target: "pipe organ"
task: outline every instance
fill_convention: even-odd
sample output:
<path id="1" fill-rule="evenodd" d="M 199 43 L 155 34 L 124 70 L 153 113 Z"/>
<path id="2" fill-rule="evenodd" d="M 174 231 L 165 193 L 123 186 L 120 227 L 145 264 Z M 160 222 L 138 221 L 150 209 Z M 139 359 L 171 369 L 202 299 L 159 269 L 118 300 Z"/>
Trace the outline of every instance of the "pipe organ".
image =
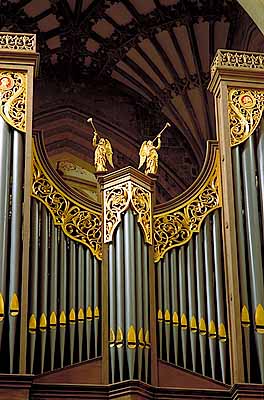
<path id="1" fill-rule="evenodd" d="M 264 105 L 263 76 L 263 56 L 219 50 L 212 66 L 212 76 L 209 88 L 215 96 L 217 119 L 217 141 L 208 141 L 205 161 L 199 177 L 186 191 L 165 204 L 155 205 L 155 183 L 158 176 L 148 176 L 131 167 L 96 174 L 102 203 L 95 202 L 68 186 L 52 167 L 46 154 L 41 133 L 32 134 L 32 81 L 37 58 L 34 35 L 0 33 L 9 42 L 9 46 L 0 48 L 0 184 L 0 371 L 9 374 L 29 374 L 54 377 L 70 368 L 98 368 L 98 384 L 116 384 L 129 380 L 138 380 L 154 386 L 181 386 L 176 374 L 188 374 L 210 385 L 241 383 L 264 383 L 264 247 L 264 129 L 262 114 Z"/>

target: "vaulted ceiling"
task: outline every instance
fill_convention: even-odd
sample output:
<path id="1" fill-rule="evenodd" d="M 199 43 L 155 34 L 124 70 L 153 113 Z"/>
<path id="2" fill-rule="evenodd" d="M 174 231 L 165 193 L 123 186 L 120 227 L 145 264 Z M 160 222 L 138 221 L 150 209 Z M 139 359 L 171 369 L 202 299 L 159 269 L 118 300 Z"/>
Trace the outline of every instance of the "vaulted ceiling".
<path id="1" fill-rule="evenodd" d="M 163 148 L 160 154 L 161 163 L 160 200 L 164 200 L 185 189 L 197 175 L 203 162 L 207 140 L 215 137 L 214 109 L 211 95 L 207 91 L 210 64 L 217 48 L 232 48 L 238 41 L 241 19 L 245 19 L 244 31 L 253 25 L 235 0 L 17 0 L 1 2 L 0 23 L 2 30 L 36 32 L 38 36 L 38 45 L 41 56 L 40 73 L 41 84 L 37 87 L 36 113 L 37 127 L 48 121 L 42 116 L 63 108 L 64 91 L 59 92 L 55 87 L 67 88 L 68 105 L 75 120 L 79 118 L 83 127 L 85 122 L 85 112 L 98 117 L 98 122 L 103 130 L 108 128 L 106 119 L 111 127 L 113 142 L 117 133 L 117 150 L 124 155 L 118 158 L 117 167 L 134 159 L 133 150 L 129 158 L 126 153 L 126 139 L 139 147 L 142 140 L 155 135 L 167 119 L 173 126 L 164 136 Z M 49 133 L 48 147 L 51 153 L 57 149 L 56 133 L 53 127 L 53 133 Z M 77 133 L 74 142 L 81 154 L 83 147 Z M 115 120 L 113 106 L 114 102 L 118 102 L 119 118 Z M 53 88 L 45 101 L 45 89 L 52 82 Z M 128 104 L 129 112 L 124 110 L 124 104 Z M 118 135 L 118 131 L 123 129 L 126 133 Z M 124 149 L 118 147 L 122 140 Z M 83 98 L 83 108 L 76 103 L 81 103 Z M 49 115 L 48 122 L 53 120 Z"/>

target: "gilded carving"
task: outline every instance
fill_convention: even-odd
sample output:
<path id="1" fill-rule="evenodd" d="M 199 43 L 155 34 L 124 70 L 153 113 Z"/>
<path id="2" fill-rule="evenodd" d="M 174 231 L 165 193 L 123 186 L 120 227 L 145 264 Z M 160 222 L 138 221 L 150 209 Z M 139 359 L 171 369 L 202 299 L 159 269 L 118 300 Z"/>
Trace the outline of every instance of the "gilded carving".
<path id="1" fill-rule="evenodd" d="M 138 214 L 138 222 L 141 226 L 144 233 L 146 243 L 152 244 L 152 231 L 151 208 L 151 193 L 147 190 L 136 184 L 128 181 L 127 183 L 118 185 L 105 191 L 104 194 L 104 243 L 111 242 L 115 229 L 121 220 L 121 214 L 127 210 L 130 204 L 132 205 L 132 209 Z"/>
<path id="2" fill-rule="evenodd" d="M 88 247 L 94 256 L 101 260 L 102 258 L 102 234 L 101 230 L 102 224 L 101 214 L 82 206 L 75 200 L 71 198 L 65 193 L 62 192 L 50 179 L 41 165 L 35 150 L 34 148 L 33 168 L 32 196 L 39 200 L 48 208 L 52 215 L 55 224 L 60 226 L 65 234 L 72 239 L 82 243 Z"/>
<path id="3" fill-rule="evenodd" d="M 27 86 L 27 76 L 25 72 L 0 71 L 0 113 L 7 123 L 9 123 L 12 127 L 26 133 L 26 108 Z"/>
<path id="4" fill-rule="evenodd" d="M 245 141 L 254 131 L 259 123 L 261 119 L 263 110 L 264 102 L 264 90 L 251 90 L 245 89 L 229 88 L 229 98 L 228 111 L 230 128 L 231 140 L 231 146 L 237 145 Z"/>
<path id="5" fill-rule="evenodd" d="M 1 32 L 3 33 L 0 33 L 0 50 L 18 51 L 35 52 L 36 50 L 36 35 L 32 34 L 6 33 Z"/>
<path id="6" fill-rule="evenodd" d="M 220 174 L 219 165 L 219 155 L 217 151 L 217 155 L 215 159 L 214 166 L 210 175 L 202 187 L 197 194 L 183 204 L 176 208 L 161 214 L 154 215 L 153 221 L 154 243 L 154 261 L 157 262 L 162 258 L 168 250 L 174 247 L 183 245 L 190 240 L 194 232 L 199 232 L 201 224 L 205 217 L 212 211 L 221 206 Z"/>
<path id="7" fill-rule="evenodd" d="M 260 69 L 264 69 L 264 58 L 263 54 L 259 53 L 251 53 L 235 51 L 225 50 L 218 50 L 212 64 L 211 69 L 211 75 L 213 75 L 217 68 L 222 67 L 241 68 Z"/>

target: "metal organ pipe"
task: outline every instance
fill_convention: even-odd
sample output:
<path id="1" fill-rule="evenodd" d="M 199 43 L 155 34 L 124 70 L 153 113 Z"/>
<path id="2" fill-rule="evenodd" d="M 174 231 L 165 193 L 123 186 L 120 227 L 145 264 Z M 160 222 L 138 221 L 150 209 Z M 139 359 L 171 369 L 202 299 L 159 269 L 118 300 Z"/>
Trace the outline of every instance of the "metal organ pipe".
<path id="1" fill-rule="evenodd" d="M 175 365 L 178 365 L 178 341 L 179 319 L 179 315 L 178 292 L 178 286 L 177 267 L 178 269 L 177 260 L 177 256 L 176 249 L 175 249 L 171 251 L 170 256 L 170 271 L 171 293 L 171 315 L 173 327 L 172 326 L 173 332 L 173 341 L 174 355 L 174 359 Z"/>
<path id="2" fill-rule="evenodd" d="M 124 285 L 124 266 L 123 231 L 122 224 L 120 224 L 117 229 L 116 236 L 116 258 L 115 256 L 116 264 L 116 294 L 117 314 L 117 318 L 116 325 L 117 323 L 116 340 L 117 354 L 118 358 L 119 370 L 119 379 L 122 381 L 124 377 L 124 349 L 125 341 L 124 339 L 125 319 L 124 300 L 125 302 Z"/>
<path id="3" fill-rule="evenodd" d="M 111 378 L 111 382 L 114 383 L 115 379 L 115 351 L 116 329 L 116 310 L 118 306 L 116 302 L 116 282 L 115 259 L 115 251 L 114 244 L 110 242 L 109 247 L 109 340 L 110 362 Z"/>
<path id="4" fill-rule="evenodd" d="M 12 135 L 13 140 L 12 153 L 12 180 L 11 213 L 11 224 L 10 247 L 10 268 L 9 291 L 9 337 L 10 359 L 10 373 L 13 373 L 14 352 L 15 344 L 17 317 L 19 313 L 19 285 L 20 267 L 21 251 L 22 229 L 22 204 L 23 182 L 23 161 L 24 147 L 22 134 L 15 130 Z"/>
<path id="5" fill-rule="evenodd" d="M 10 174 L 11 140 L 9 128 L 6 122 L 0 116 L 0 179 L 1 183 L 0 198 L 0 223 L 1 227 L 0 232 L 0 252 L 1 256 L 0 261 L 0 346 L 1 346 L 4 321 L 5 313 L 6 291 L 7 269 L 8 240 L 8 223 L 9 201 Z"/>
<path id="6" fill-rule="evenodd" d="M 50 348 L 51 370 L 55 369 L 54 368 L 55 348 L 56 343 L 57 321 L 57 302 L 58 268 L 58 228 L 54 224 L 51 215 L 49 215 L 50 219 L 51 227 L 50 231 L 51 233 L 51 248 L 50 271 L 50 315 L 49 319 L 50 333 Z"/>
<path id="7" fill-rule="evenodd" d="M 264 327 L 258 327 L 258 313 L 263 314 L 264 285 L 263 270 L 263 263 L 261 245 L 261 237 L 259 213 L 258 200 L 258 195 L 256 185 L 256 165 L 254 143 L 254 137 L 252 134 L 245 143 L 242 153 L 242 169 L 243 177 L 244 197 L 246 224 L 247 239 L 248 259 L 251 291 L 252 313 L 254 315 L 255 319 L 254 323 L 256 331 L 255 337 L 256 341 L 261 378 L 262 383 L 264 383 L 264 334 L 259 334 L 263 329 Z"/>
<path id="8" fill-rule="evenodd" d="M 143 303 L 145 299 L 143 295 L 144 289 L 142 275 L 144 273 L 144 269 L 148 267 L 145 263 L 143 264 L 141 236 L 140 228 L 136 222 L 135 227 L 135 247 L 136 255 L 135 253 L 136 263 L 136 302 L 137 328 L 136 333 L 137 331 L 138 345 L 139 345 L 138 350 L 138 379 L 141 379 L 142 372 L 142 368 L 143 350 L 145 346 L 144 335 L 144 330 L 145 326 L 143 326 Z"/>

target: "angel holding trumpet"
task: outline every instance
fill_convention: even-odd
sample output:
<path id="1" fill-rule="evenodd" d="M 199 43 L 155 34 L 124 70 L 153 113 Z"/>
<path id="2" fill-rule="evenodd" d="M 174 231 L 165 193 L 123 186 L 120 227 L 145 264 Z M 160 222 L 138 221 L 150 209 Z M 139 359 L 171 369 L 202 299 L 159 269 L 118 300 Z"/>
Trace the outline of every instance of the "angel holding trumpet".
<path id="1" fill-rule="evenodd" d="M 163 129 L 158 134 L 153 141 L 149 140 L 142 143 L 139 154 L 140 158 L 140 160 L 138 169 L 140 169 L 146 161 L 145 175 L 149 175 L 149 174 L 153 175 L 157 174 L 158 168 L 158 150 L 160 149 L 161 145 L 161 135 L 166 128 L 172 126 L 167 122 Z M 159 141 L 155 147 L 154 143 L 157 139 Z"/>
<path id="2" fill-rule="evenodd" d="M 94 158 L 94 163 L 96 171 L 97 172 L 103 172 L 107 171 L 106 165 L 108 160 L 110 165 L 114 168 L 112 157 L 113 153 L 110 141 L 108 139 L 104 138 L 100 138 L 100 137 L 93 123 L 93 122 L 92 118 L 90 118 L 86 121 L 91 124 L 94 130 L 93 142 L 92 142 L 94 149 L 95 147 Z"/>

